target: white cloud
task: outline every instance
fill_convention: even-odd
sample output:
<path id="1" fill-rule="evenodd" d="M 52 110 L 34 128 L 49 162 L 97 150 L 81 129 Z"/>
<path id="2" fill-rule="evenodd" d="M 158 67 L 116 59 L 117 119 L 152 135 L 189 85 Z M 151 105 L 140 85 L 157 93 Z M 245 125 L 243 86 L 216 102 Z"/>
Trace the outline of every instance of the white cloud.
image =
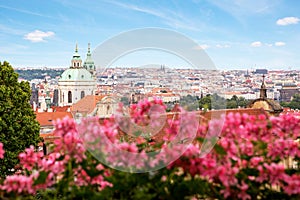
<path id="1" fill-rule="evenodd" d="M 209 48 L 210 46 L 206 44 L 203 44 L 199 45 L 195 47 L 194 48 L 194 49 L 199 50 L 204 50 Z"/>
<path id="2" fill-rule="evenodd" d="M 55 33 L 51 31 L 44 32 L 39 30 L 35 30 L 35 31 L 29 33 L 25 35 L 24 34 L 24 39 L 28 40 L 32 42 L 42 42 L 46 41 L 44 39 L 55 35 Z"/>
<path id="3" fill-rule="evenodd" d="M 259 41 L 255 41 L 257 42 L 253 42 L 249 45 L 253 47 L 258 47 L 262 46 L 262 43 Z"/>
<path id="4" fill-rule="evenodd" d="M 227 44 L 221 45 L 221 44 L 217 44 L 216 47 L 219 48 L 229 48 L 231 46 Z"/>
<path id="5" fill-rule="evenodd" d="M 295 17 L 286 17 L 284 18 L 278 19 L 276 22 L 277 25 L 284 26 L 294 24 L 298 24 L 298 23 L 300 20 L 299 18 Z"/>
<path id="6" fill-rule="evenodd" d="M 284 42 L 275 42 L 275 46 L 285 46 L 287 44 Z"/>

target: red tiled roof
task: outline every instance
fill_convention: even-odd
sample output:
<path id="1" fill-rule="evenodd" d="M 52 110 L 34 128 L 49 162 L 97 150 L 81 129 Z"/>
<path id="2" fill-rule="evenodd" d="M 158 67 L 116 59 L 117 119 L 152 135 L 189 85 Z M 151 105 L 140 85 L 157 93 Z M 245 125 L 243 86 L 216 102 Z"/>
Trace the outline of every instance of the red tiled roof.
<path id="1" fill-rule="evenodd" d="M 213 118 L 217 118 L 221 116 L 222 114 L 235 113 L 245 114 L 258 116 L 262 114 L 264 115 L 268 115 L 267 114 L 262 108 L 257 109 L 249 108 L 242 108 L 240 109 L 233 109 L 215 110 L 211 110 L 206 112 L 202 112 L 201 115 L 205 117 L 208 121 L 209 120 L 213 117 Z"/>
<path id="2" fill-rule="evenodd" d="M 74 104 L 72 105 L 71 110 L 77 112 L 77 111 L 82 112 L 90 113 L 91 112 L 95 109 L 97 102 L 98 102 L 105 96 L 99 95 L 88 95 L 86 96 Z"/>
<path id="3" fill-rule="evenodd" d="M 41 126 L 50 126 L 54 124 L 52 123 L 58 119 L 63 119 L 65 117 L 73 118 L 72 114 L 69 112 L 36 112 L 36 118 L 40 125 Z"/>
<path id="4" fill-rule="evenodd" d="M 67 112 L 67 110 L 71 107 L 69 106 L 54 106 L 52 108 L 54 113 L 55 112 Z"/>

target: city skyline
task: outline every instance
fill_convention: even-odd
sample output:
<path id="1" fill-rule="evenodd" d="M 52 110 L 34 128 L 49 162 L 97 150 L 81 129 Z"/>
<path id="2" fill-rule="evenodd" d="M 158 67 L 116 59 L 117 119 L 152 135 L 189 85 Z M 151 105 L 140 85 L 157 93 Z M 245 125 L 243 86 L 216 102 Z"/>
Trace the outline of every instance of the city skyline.
<path id="1" fill-rule="evenodd" d="M 78 43 L 80 56 L 84 59 L 87 51 L 87 43 L 91 42 L 93 49 L 106 40 L 125 31 L 149 27 L 156 27 L 175 31 L 184 35 L 193 40 L 199 45 L 194 48 L 204 49 L 219 70 L 261 68 L 286 70 L 291 69 L 300 69 L 300 63 L 298 57 L 300 50 L 297 45 L 300 41 L 299 15 L 300 7 L 300 2 L 275 0 L 276 1 L 263 0 L 258 2 L 242 1 L 215 1 L 197 0 L 189 2 L 165 1 L 73 1 L 67 0 L 65 1 L 26 1 L 0 2 L 0 9 L 0 61 L 8 60 L 14 67 L 68 67 L 70 58 L 74 51 L 76 42 Z M 153 64 L 163 64 L 167 66 L 182 67 L 183 63 L 178 59 L 171 59 L 167 56 L 159 56 L 159 52 L 143 56 L 139 53 L 126 59 L 120 60 L 117 64 L 123 66 Z"/>

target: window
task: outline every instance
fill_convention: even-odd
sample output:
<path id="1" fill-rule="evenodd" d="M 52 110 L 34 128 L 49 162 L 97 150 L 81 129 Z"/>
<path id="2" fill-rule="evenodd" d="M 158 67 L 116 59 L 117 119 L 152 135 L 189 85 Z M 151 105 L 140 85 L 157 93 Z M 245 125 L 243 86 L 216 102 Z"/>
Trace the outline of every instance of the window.
<path id="1" fill-rule="evenodd" d="M 68 103 L 72 103 L 72 92 L 70 91 L 68 91 Z"/>
<path id="2" fill-rule="evenodd" d="M 71 79 L 71 75 L 67 76 L 70 78 L 68 79 Z"/>
<path id="3" fill-rule="evenodd" d="M 107 104 L 107 109 L 106 113 L 108 116 L 109 112 L 110 106 L 108 105 Z"/>
<path id="4" fill-rule="evenodd" d="M 84 98 L 85 94 L 85 92 L 83 91 L 81 91 L 81 99 Z"/>

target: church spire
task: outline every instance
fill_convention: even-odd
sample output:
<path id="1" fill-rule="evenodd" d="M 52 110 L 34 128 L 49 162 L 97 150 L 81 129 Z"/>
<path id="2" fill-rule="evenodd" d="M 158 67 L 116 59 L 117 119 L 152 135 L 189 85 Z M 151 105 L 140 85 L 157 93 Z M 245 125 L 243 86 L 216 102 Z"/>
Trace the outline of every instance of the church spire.
<path id="1" fill-rule="evenodd" d="M 75 53 L 78 53 L 78 43 L 76 41 Z"/>
<path id="2" fill-rule="evenodd" d="M 76 43 L 75 51 L 73 55 L 73 57 L 71 61 L 71 68 L 81 68 L 82 66 L 82 61 L 80 56 L 78 52 L 78 44 Z"/>
<path id="3" fill-rule="evenodd" d="M 90 47 L 90 43 L 88 43 L 88 50 L 86 59 L 84 63 L 83 67 L 89 71 L 94 77 L 96 69 L 94 62 L 92 58 Z"/>
<path id="4" fill-rule="evenodd" d="M 263 75 L 263 79 L 260 91 L 260 98 L 265 99 L 267 99 L 267 91 L 265 83 L 265 75 Z"/>
<path id="5" fill-rule="evenodd" d="M 90 52 L 90 43 L 88 43 L 88 54 L 92 54 Z"/>

